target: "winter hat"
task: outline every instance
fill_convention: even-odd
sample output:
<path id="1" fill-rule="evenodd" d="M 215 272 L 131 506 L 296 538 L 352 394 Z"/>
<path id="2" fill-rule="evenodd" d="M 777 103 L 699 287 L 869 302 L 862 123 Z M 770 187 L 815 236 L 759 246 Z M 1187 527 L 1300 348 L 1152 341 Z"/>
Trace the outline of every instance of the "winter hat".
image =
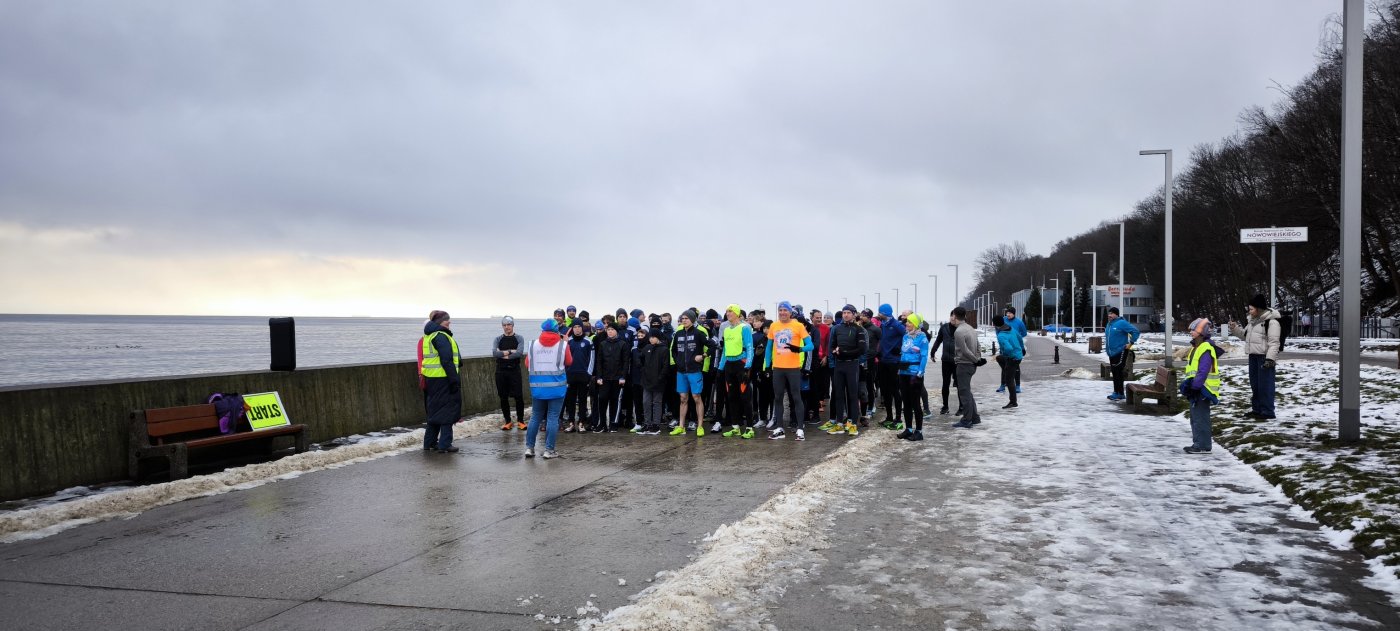
<path id="1" fill-rule="evenodd" d="M 640 319 L 646 315 L 644 311 L 638 308 L 634 308 L 629 314 L 631 316 L 635 318 Z"/>
<path id="2" fill-rule="evenodd" d="M 857 313 L 856 308 L 851 304 L 847 304 L 842 307 L 842 311 L 849 311 L 853 313 Z"/>
<path id="3" fill-rule="evenodd" d="M 578 318 L 582 320 L 586 321 L 590 320 L 590 316 L 589 311 L 585 310 L 578 313 Z"/>
<path id="4" fill-rule="evenodd" d="M 712 320 L 719 318 L 719 313 L 715 309 L 711 308 L 706 311 L 705 317 Z"/>
<path id="5" fill-rule="evenodd" d="M 555 309 L 554 311 L 554 315 L 557 316 L 564 316 L 565 314 L 565 310 L 563 309 Z"/>
<path id="6" fill-rule="evenodd" d="M 625 308 L 619 307 L 614 313 L 619 316 L 624 317 L 624 318 L 628 316 L 628 313 Z"/>
<path id="7" fill-rule="evenodd" d="M 792 305 L 787 301 L 781 301 L 778 305 L 778 310 L 784 310 L 793 311 Z"/>
<path id="8" fill-rule="evenodd" d="M 568 305 L 570 306 L 566 307 L 566 311 L 570 311 L 577 312 L 577 308 L 573 305 Z"/>
<path id="9" fill-rule="evenodd" d="M 888 318 L 893 317 L 894 313 L 891 305 L 887 303 L 879 305 L 879 312 L 881 316 Z"/>
<path id="10" fill-rule="evenodd" d="M 1208 318 L 1197 318 L 1191 322 L 1188 331 L 1195 332 L 1201 335 L 1202 339 L 1209 339 L 1213 334 L 1214 328 Z"/>
<path id="11" fill-rule="evenodd" d="M 633 329 L 641 329 L 641 324 L 639 319 L 635 317 L 627 319 L 627 326 Z"/>
<path id="12" fill-rule="evenodd" d="M 1268 308 L 1267 300 L 1265 296 L 1261 294 L 1256 294 L 1247 304 L 1262 311 Z"/>
<path id="13" fill-rule="evenodd" d="M 555 325 L 556 327 L 554 320 L 544 320 L 539 327 L 542 332 L 556 332 Z"/>
<path id="14" fill-rule="evenodd" d="M 792 309 L 794 315 L 801 316 L 804 314 L 804 310 L 801 304 L 793 304 Z"/>
<path id="15" fill-rule="evenodd" d="M 743 318 L 743 309 L 737 304 L 730 304 L 726 309 L 726 314 L 732 312 L 738 314 Z"/>
<path id="16" fill-rule="evenodd" d="M 513 317 L 507 315 L 502 318 L 501 323 L 503 326 L 508 324 L 513 325 L 514 321 Z"/>
<path id="17" fill-rule="evenodd" d="M 688 318 L 693 324 L 698 318 L 698 315 L 694 309 L 688 309 L 682 313 L 680 317 Z"/>
<path id="18" fill-rule="evenodd" d="M 449 313 L 441 310 L 433 310 L 429 315 L 429 321 L 439 323 L 450 319 Z"/>
<path id="19" fill-rule="evenodd" d="M 867 317 L 873 317 L 874 314 L 873 311 L 867 308 L 861 310 L 860 314 Z"/>
<path id="20" fill-rule="evenodd" d="M 913 324 L 916 329 L 918 329 L 922 323 L 923 319 L 920 315 L 911 313 L 907 316 L 906 321 L 908 323 Z"/>

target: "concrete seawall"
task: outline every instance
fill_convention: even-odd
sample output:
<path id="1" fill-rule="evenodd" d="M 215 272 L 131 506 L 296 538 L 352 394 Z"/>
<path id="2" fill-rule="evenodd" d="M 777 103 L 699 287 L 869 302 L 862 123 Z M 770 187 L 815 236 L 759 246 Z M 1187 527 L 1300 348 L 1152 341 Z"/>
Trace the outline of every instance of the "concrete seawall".
<path id="1" fill-rule="evenodd" d="M 417 387 L 416 362 L 391 362 L 277 372 L 265 371 L 119 381 L 86 382 L 51 386 L 0 388 L 0 501 L 51 493 L 65 488 L 125 479 L 127 472 L 129 414 L 132 410 L 200 404 L 213 392 L 279 392 L 292 422 L 306 424 L 312 442 L 423 422 L 422 393 Z M 492 357 L 463 358 L 463 415 L 499 410 Z"/>

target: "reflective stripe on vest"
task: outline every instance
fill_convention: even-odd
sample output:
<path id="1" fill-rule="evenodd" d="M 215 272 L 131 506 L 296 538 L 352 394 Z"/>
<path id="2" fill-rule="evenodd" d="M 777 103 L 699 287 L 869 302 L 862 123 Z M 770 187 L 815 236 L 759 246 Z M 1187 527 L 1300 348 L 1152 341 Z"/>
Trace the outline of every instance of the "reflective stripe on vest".
<path id="1" fill-rule="evenodd" d="M 1207 342 L 1203 342 L 1193 349 L 1188 363 L 1185 369 L 1185 378 L 1191 380 L 1195 378 L 1199 370 L 1199 361 L 1202 356 L 1207 353 L 1211 354 L 1213 360 L 1211 371 L 1207 376 L 1204 382 L 1205 387 L 1214 397 L 1219 398 L 1221 382 L 1218 367 L 1218 356 L 1213 346 Z"/>
<path id="2" fill-rule="evenodd" d="M 423 337 L 420 343 L 422 351 L 423 360 L 420 370 L 422 376 L 430 378 L 447 378 L 447 373 L 441 364 L 441 360 L 437 351 L 432 342 L 435 337 L 443 332 L 437 331 Z M 459 347 L 455 339 L 449 335 L 448 339 L 451 345 L 453 356 L 452 362 L 455 368 L 460 369 L 461 364 Z"/>
<path id="3" fill-rule="evenodd" d="M 743 338 L 743 330 L 745 325 L 742 323 L 736 326 L 725 326 L 722 330 L 723 348 L 724 356 L 731 358 L 738 357 L 742 355 L 744 351 Z"/>
<path id="4" fill-rule="evenodd" d="M 544 400 L 563 398 L 567 390 L 567 378 L 565 372 L 565 357 L 567 346 L 563 340 L 551 347 L 544 346 L 536 340 L 531 342 L 529 353 L 529 370 L 528 377 L 532 398 Z"/>

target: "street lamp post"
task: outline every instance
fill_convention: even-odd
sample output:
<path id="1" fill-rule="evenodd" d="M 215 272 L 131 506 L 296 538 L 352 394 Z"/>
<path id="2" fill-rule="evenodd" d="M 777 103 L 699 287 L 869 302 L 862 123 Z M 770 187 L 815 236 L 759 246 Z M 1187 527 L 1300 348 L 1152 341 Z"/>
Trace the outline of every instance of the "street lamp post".
<path id="1" fill-rule="evenodd" d="M 1165 155 L 1164 193 L 1165 255 L 1164 297 L 1165 313 L 1164 321 L 1165 333 L 1164 365 L 1168 368 L 1173 368 L 1173 333 L 1174 329 L 1173 296 L 1173 241 L 1172 218 L 1172 149 L 1139 151 L 1140 155 Z"/>
<path id="2" fill-rule="evenodd" d="M 1124 281 L 1124 264 L 1125 260 L 1124 256 L 1125 248 L 1125 222 L 1119 222 L 1118 225 L 1120 229 L 1120 241 L 1118 275 L 1119 297 L 1119 303 L 1120 317 L 1125 306 Z"/>
<path id="3" fill-rule="evenodd" d="M 900 300 L 899 288 L 893 288 L 896 293 L 895 310 L 897 312 L 903 310 L 901 305 Z"/>
<path id="4" fill-rule="evenodd" d="M 1340 179 L 1340 247 L 1339 370 L 1338 436 L 1343 442 L 1355 442 L 1361 439 L 1360 404 L 1360 286 L 1362 231 L 1363 80 L 1364 0 L 1345 0 L 1343 16 L 1342 125 Z"/>
<path id="5" fill-rule="evenodd" d="M 1044 318 L 1045 287 L 1043 284 L 1039 286 L 1040 294 L 1040 316 L 1038 324 L 1041 330 L 1045 330 L 1044 323 L 1045 325 Z"/>
<path id="6" fill-rule="evenodd" d="M 918 287 L 917 283 L 910 283 L 914 288 L 914 293 L 913 310 L 916 314 L 918 311 Z"/>
<path id="7" fill-rule="evenodd" d="M 959 291 L 959 274 L 958 265 L 954 264 L 949 264 L 948 267 L 952 267 L 954 269 L 955 291 L 955 306 L 959 306 L 961 303 L 961 297 Z"/>
<path id="8" fill-rule="evenodd" d="M 1091 322 L 1090 333 L 1095 332 L 1098 322 L 1097 317 L 1097 252 L 1083 252 L 1083 254 L 1087 254 L 1092 256 L 1091 302 Z"/>
<path id="9" fill-rule="evenodd" d="M 862 309 L 868 308 L 867 302 L 865 293 L 861 295 L 862 299 Z"/>
<path id="10" fill-rule="evenodd" d="M 928 276 L 934 280 L 934 309 L 933 313 L 935 317 L 939 317 L 938 298 L 939 300 L 938 280 L 938 276 L 932 274 Z"/>
<path id="11" fill-rule="evenodd" d="M 880 304 L 882 304 L 881 297 L 881 293 L 879 292 L 875 292 L 877 297 L 877 311 Z"/>
<path id="12" fill-rule="evenodd" d="M 1056 297 L 1056 305 L 1053 311 L 1054 329 L 1056 333 L 1060 333 L 1059 320 L 1058 321 L 1061 305 L 1059 304 L 1060 300 L 1059 280 L 1058 276 L 1050 281 L 1055 283 Z"/>
<path id="13" fill-rule="evenodd" d="M 1075 310 L 1077 300 L 1075 296 L 1076 287 L 1075 276 L 1075 272 L 1072 268 L 1068 268 L 1063 271 L 1067 271 L 1071 273 L 1071 316 L 1070 325 L 1072 330 L 1075 329 L 1077 321 Z"/>

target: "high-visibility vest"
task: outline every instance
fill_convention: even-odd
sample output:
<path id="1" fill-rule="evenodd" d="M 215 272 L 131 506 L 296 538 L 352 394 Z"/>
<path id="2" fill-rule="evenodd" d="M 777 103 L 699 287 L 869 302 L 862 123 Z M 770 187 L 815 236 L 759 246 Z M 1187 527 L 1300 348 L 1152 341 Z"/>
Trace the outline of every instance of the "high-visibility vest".
<path id="1" fill-rule="evenodd" d="M 1199 370 L 1199 359 L 1207 353 L 1211 354 L 1213 360 L 1211 370 L 1204 382 L 1205 388 L 1218 399 L 1220 394 L 1221 381 L 1219 377 L 1218 362 L 1218 355 L 1213 345 L 1208 342 L 1202 342 L 1192 350 L 1188 363 L 1185 369 L 1185 378 L 1190 380 L 1195 378 Z"/>
<path id="2" fill-rule="evenodd" d="M 745 323 L 741 323 L 734 326 L 724 326 L 721 328 L 723 341 L 723 352 L 725 357 L 736 357 L 740 356 L 744 353 L 743 334 L 743 329 L 749 326 Z"/>
<path id="3" fill-rule="evenodd" d="M 546 346 L 535 340 L 531 342 L 528 357 L 529 368 L 528 377 L 532 398 L 540 400 L 548 400 L 564 398 L 567 390 L 566 363 L 567 343 L 562 340 L 552 346 Z"/>
<path id="4" fill-rule="evenodd" d="M 420 343 L 423 358 L 420 369 L 420 373 L 423 377 L 432 378 L 446 378 L 447 374 L 441 363 L 441 359 L 433 343 L 433 339 L 443 331 L 436 331 L 423 337 Z M 452 336 L 448 334 L 447 338 L 452 346 L 452 363 L 454 367 L 460 369 L 460 351 L 457 343 Z"/>

